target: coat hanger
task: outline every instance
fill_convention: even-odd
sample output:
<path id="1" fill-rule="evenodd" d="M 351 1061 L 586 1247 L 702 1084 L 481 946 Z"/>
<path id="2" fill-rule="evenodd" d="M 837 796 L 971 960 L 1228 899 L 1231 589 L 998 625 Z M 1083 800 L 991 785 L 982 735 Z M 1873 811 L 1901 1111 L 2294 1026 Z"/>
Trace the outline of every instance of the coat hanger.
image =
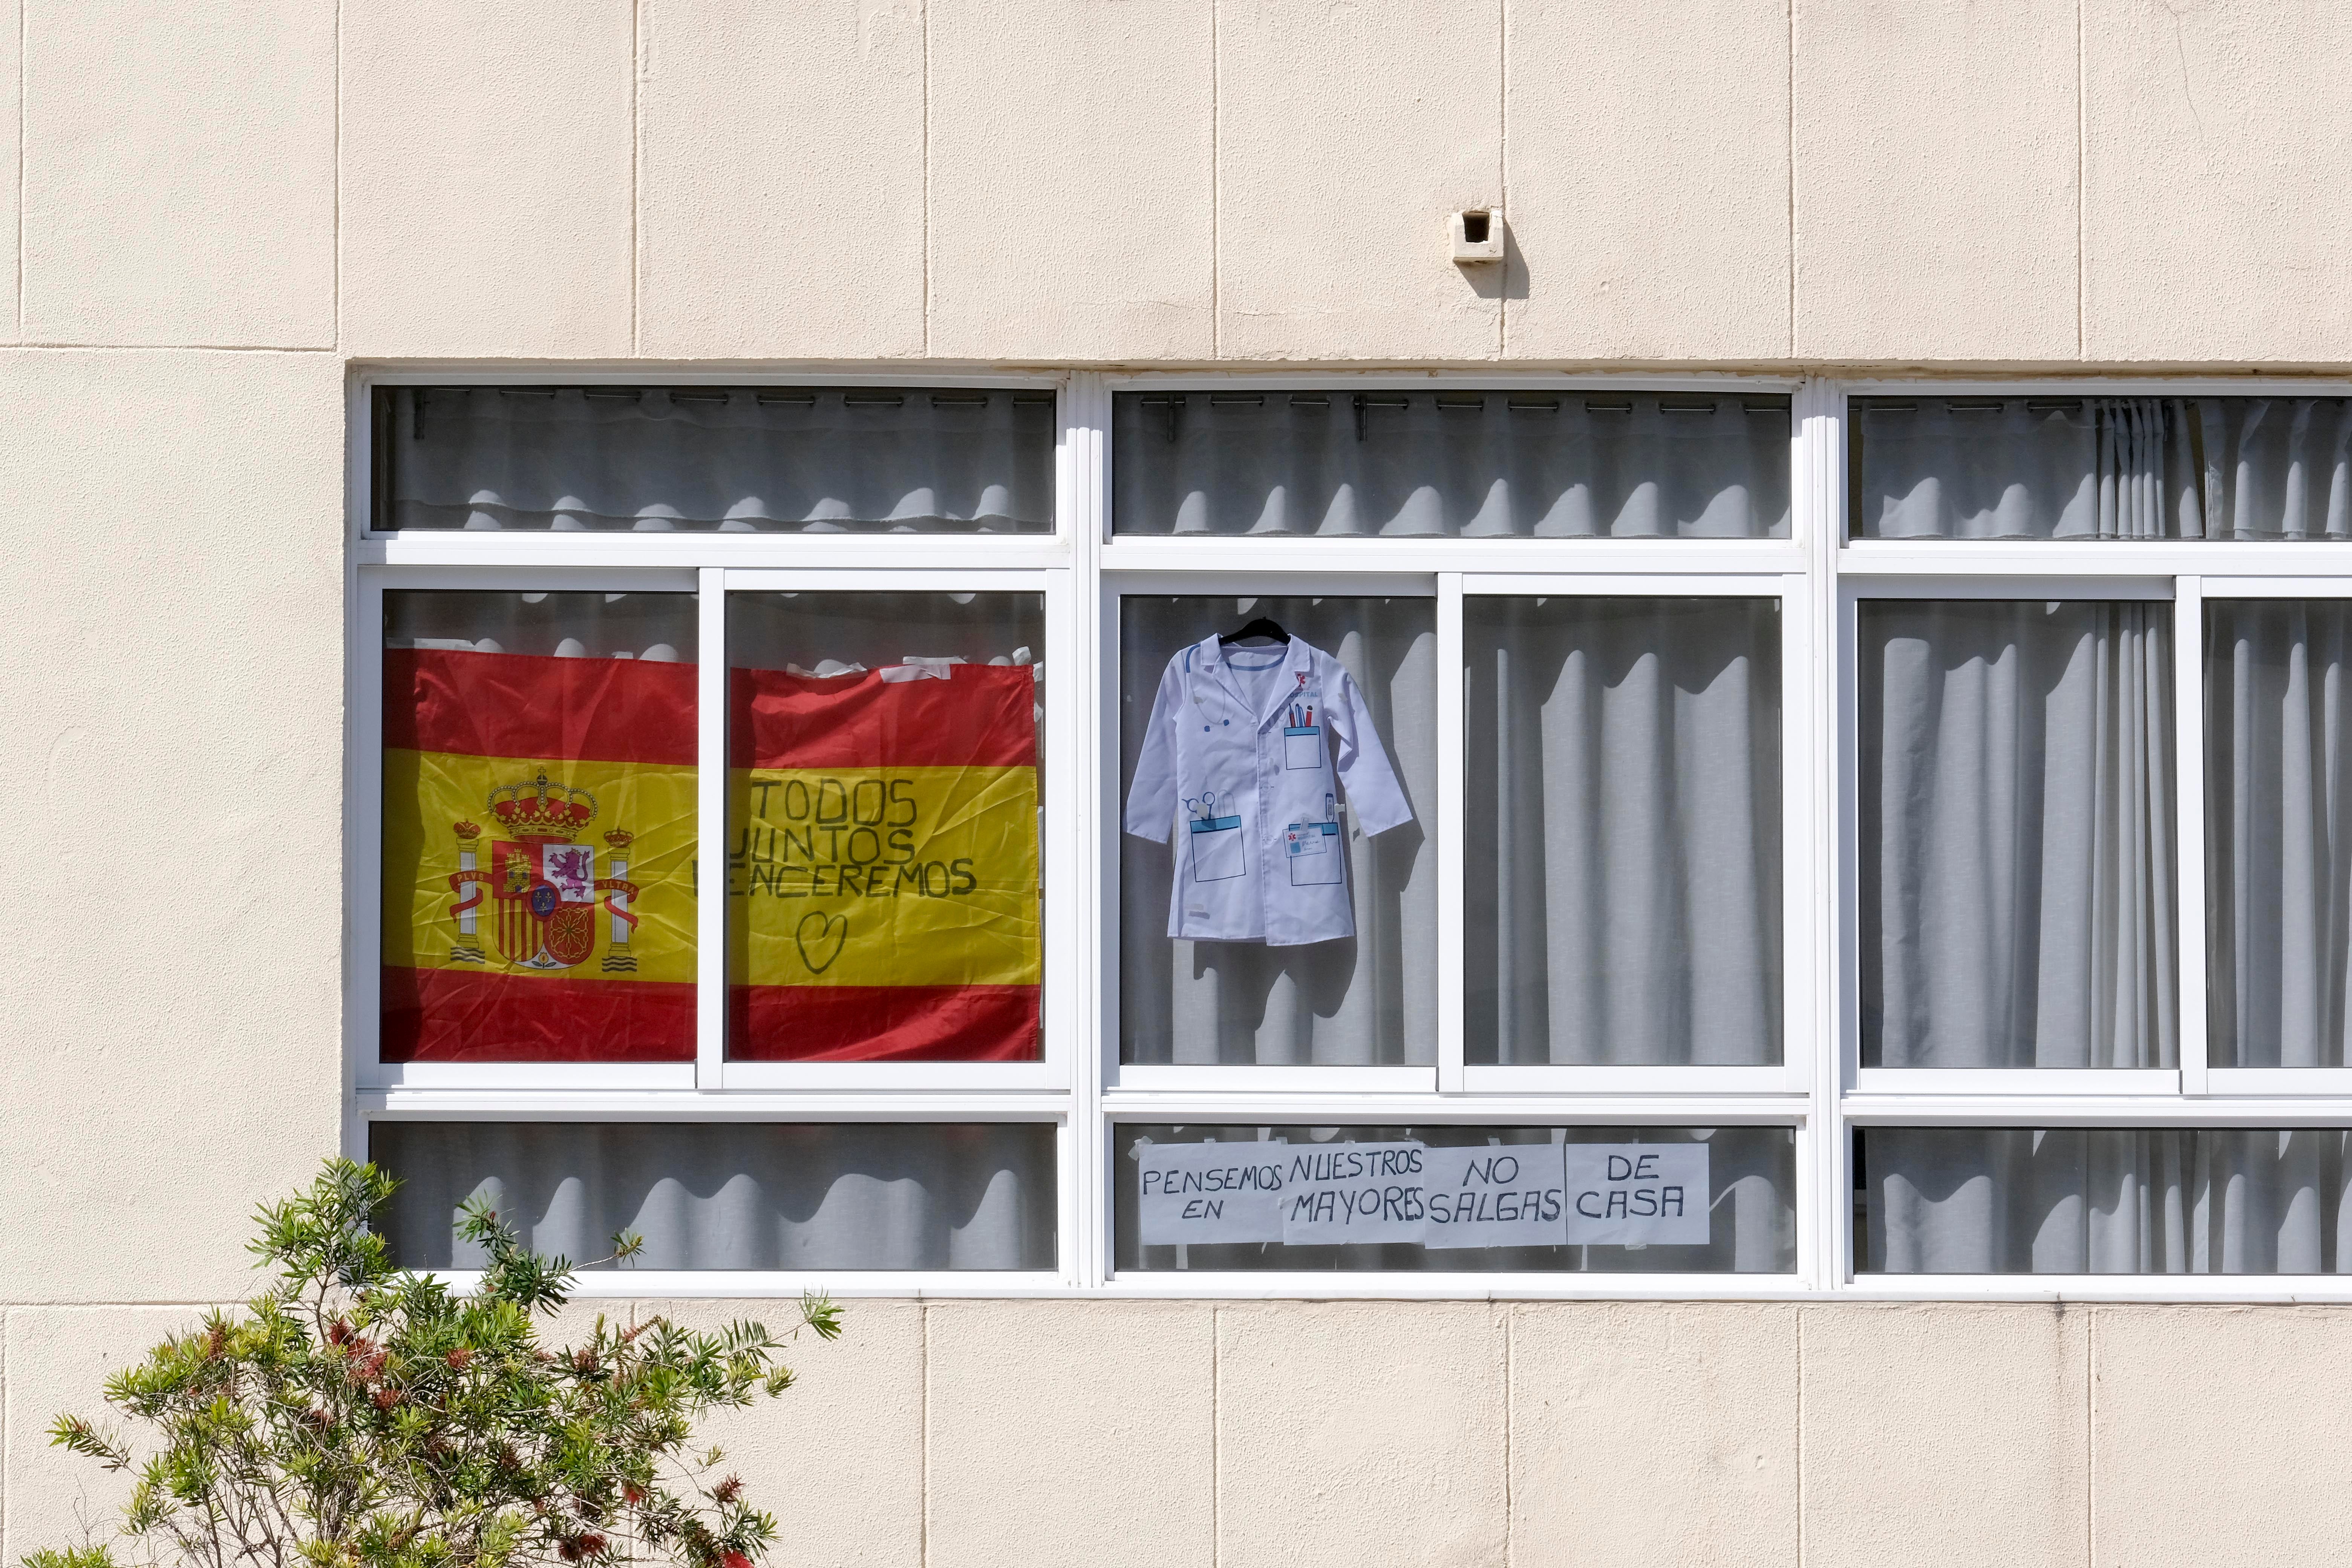
<path id="1" fill-rule="evenodd" d="M 1234 631 L 1220 635 L 1218 639 L 1221 647 L 1255 637 L 1266 637 L 1286 645 L 1292 640 L 1289 634 L 1273 619 L 1260 616 Z"/>

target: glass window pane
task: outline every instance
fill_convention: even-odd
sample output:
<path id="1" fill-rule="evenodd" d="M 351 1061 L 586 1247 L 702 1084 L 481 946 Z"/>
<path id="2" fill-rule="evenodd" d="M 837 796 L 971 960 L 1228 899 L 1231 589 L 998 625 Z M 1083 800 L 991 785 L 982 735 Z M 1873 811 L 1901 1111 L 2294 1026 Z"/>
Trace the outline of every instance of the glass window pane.
<path id="1" fill-rule="evenodd" d="M 1472 597 L 1465 601 L 1467 693 L 1466 1057 L 1474 1064 L 1769 1064 L 1782 1060 L 1780 603 L 1770 598 Z"/>
<path id="2" fill-rule="evenodd" d="M 1866 1128 L 1856 1132 L 1855 1184 L 1864 1208 L 1859 1271 L 1889 1273 L 2102 1274 L 2301 1274 L 2352 1271 L 2352 1249 L 2342 1245 L 2349 1133 L 2344 1129 L 2034 1129 L 1972 1128 Z"/>
<path id="3" fill-rule="evenodd" d="M 755 1060 L 1036 1060 L 1040 1054 L 1045 598 L 1035 593 L 814 592 L 732 595 L 729 607 L 732 689 L 729 839 L 730 1058 Z"/>
<path id="4" fill-rule="evenodd" d="M 1851 402 L 1852 531 L 1857 537 L 2003 539 L 2198 538 L 2244 540 L 2352 538 L 2352 400 L 2338 398 L 1996 397 L 1922 395 L 1856 398 Z"/>
<path id="5" fill-rule="evenodd" d="M 1114 531 L 1122 533 L 1355 537 L 1369 536 L 1728 538 L 1789 536 L 1790 404 L 1784 395 L 1444 391 L 1121 393 L 1114 397 Z"/>
<path id="6" fill-rule="evenodd" d="M 1435 1061 L 1435 864 L 1424 826 L 1435 797 L 1435 600 L 1426 597 L 1221 598 L 1129 596 L 1121 601 L 1120 1005 L 1122 1060 L 1147 1064 L 1425 1065 Z M 1290 641 L 1253 637 L 1225 647 L 1218 637 L 1270 619 Z"/>
<path id="7" fill-rule="evenodd" d="M 458 1206 L 483 1198 L 535 1251 L 579 1261 L 607 1258 L 615 1232 L 635 1231 L 646 1244 L 634 1267 L 660 1269 L 1049 1269 L 1056 1265 L 1055 1129 L 1047 1123 L 748 1123 L 377 1122 L 371 1125 L 370 1157 L 401 1180 L 385 1229 L 395 1261 L 405 1268 L 482 1268 L 482 1251 L 456 1237 Z"/>
<path id="8" fill-rule="evenodd" d="M 1053 523 L 1055 405 L 1052 392 L 893 387 L 389 387 L 377 390 L 377 529 L 1048 533 Z"/>
<path id="9" fill-rule="evenodd" d="M 693 595 L 393 591 L 384 595 L 382 1055 L 385 1061 L 686 1061 L 695 1057 L 696 605 Z"/>
<path id="10" fill-rule="evenodd" d="M 1118 1124 L 1113 1130 L 1117 1268 L 1125 1271 L 1212 1270 L 1678 1272 L 1790 1272 L 1795 1268 L 1794 1134 L 1788 1127 L 1339 1126 Z"/>
<path id="11" fill-rule="evenodd" d="M 2346 827 L 2352 796 L 2352 600 L 2210 601 L 2206 608 L 2206 675 L 2208 997 L 2211 1059 L 2220 1066 L 2341 1068 L 2347 1064 L 2347 987 L 2352 977 L 2352 833 Z"/>
<path id="12" fill-rule="evenodd" d="M 1862 1063 L 1874 1068 L 2158 1068 L 2178 1064 L 2169 603 L 1888 600 L 1862 603 L 1857 624 Z"/>

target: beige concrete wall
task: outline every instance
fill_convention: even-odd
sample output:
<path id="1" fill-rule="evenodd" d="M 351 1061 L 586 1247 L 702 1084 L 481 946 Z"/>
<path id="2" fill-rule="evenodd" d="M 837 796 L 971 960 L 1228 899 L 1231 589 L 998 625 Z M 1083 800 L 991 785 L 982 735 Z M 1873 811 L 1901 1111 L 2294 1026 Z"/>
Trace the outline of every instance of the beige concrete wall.
<path id="1" fill-rule="evenodd" d="M 1373 0 L 1328 10 L 1266 0 L 581 0 L 558 21 L 525 0 L 252 0 L 194 9 L 153 0 L 0 0 L 0 79 L 20 113 L 0 117 L 0 184 L 20 220 L 16 265 L 0 270 L 0 337 L 36 343 L 328 349 L 360 356 L 944 357 L 1072 362 L 1347 361 L 1717 363 L 2336 364 L 2352 358 L 2352 210 L 2335 198 L 2352 165 L 2342 122 L 2352 13 L 2331 0 L 1704 0 L 1672 16 L 1617 0 Z M 1491 201 L 1510 211 L 1514 260 L 1495 277 L 1454 268 L 1440 244 L 1448 209 Z"/>
<path id="2" fill-rule="evenodd" d="M 928 1568 L 1200 1568 L 1239 1563 L 1713 1568 L 2249 1568 L 2333 1561 L 2352 1517 L 2336 1453 L 2352 1385 L 2352 1308 L 1951 1305 L 859 1302 L 838 1344 L 803 1343 L 791 1359 L 803 1380 L 776 1405 L 719 1423 L 713 1436 L 783 1531 L 776 1568 L 921 1563 Z M 6 1561 L 36 1546 L 76 1541 L 121 1489 L 42 1440 L 56 1412 L 95 1413 L 102 1376 L 154 1338 L 194 1319 L 194 1309 L 21 1307 L 5 1313 Z M 760 1313 L 773 1302 L 653 1303 L 698 1326 Z"/>
<path id="3" fill-rule="evenodd" d="M 0 805 L 12 866 L 0 904 L 0 1535 L 5 1558 L 70 1527 L 75 1485 L 38 1441 L 42 1420 L 190 1303 L 244 1289 L 243 1213 L 299 1180 L 340 1135 L 344 387 L 352 362 L 389 358 L 922 361 L 2273 368 L 2352 366 L 2352 141 L 2342 136 L 2352 10 L 2330 0 L 1704 0 L 1669 14 L 1625 0 L 1370 0 L 1329 9 L 1272 0 L 578 0 L 557 14 L 528 0 L 0 0 L 0 194 L 16 237 L 0 269 Z M 2345 1526 L 2330 1458 L 2352 1317 L 2328 1309 L 1004 1303 L 857 1304 L 845 1346 L 810 1352 L 810 1385 L 741 1441 L 813 1562 L 2265 1563 L 2317 1557 Z M 1511 262 L 1490 277 L 1444 259 L 1445 212 L 1475 201 L 1511 214 Z"/>

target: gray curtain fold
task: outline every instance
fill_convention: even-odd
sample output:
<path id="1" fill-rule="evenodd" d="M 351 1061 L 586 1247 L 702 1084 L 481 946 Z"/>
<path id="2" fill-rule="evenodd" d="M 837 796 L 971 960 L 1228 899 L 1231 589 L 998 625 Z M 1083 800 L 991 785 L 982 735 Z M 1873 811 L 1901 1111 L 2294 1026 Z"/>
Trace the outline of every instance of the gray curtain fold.
<path id="1" fill-rule="evenodd" d="M 380 528 L 470 530 L 964 532 L 1044 532 L 1052 530 L 1056 423 L 1053 393 L 978 389 L 714 387 L 458 388 L 386 388 L 378 434 Z"/>
<path id="2" fill-rule="evenodd" d="M 1435 611 L 1433 598 L 1175 598 L 1129 596 L 1120 600 L 1120 799 L 1131 783 L 1158 683 L 1169 658 L 1187 645 L 1263 615 L 1341 661 L 1359 684 L 1417 820 L 1369 838 L 1347 816 L 1347 872 L 1357 927 L 1354 938 L 1278 948 L 1257 942 L 1172 940 L 1165 936 L 1172 866 L 1170 846 L 1119 834 L 1121 1060 L 1137 1063 L 1360 1066 L 1434 1064 L 1436 876 L 1429 816 L 1435 803 Z"/>
<path id="3" fill-rule="evenodd" d="M 1118 1123 L 1114 1128 L 1115 1268 L 1128 1271 L 1198 1270 L 1646 1272 L 1788 1273 L 1796 1268 L 1794 1131 L 1786 1127 L 1542 1126 L 1538 1125 L 1323 1126 Z M 1318 1146 L 1413 1140 L 1433 1147 L 1557 1145 L 1560 1143 L 1704 1142 L 1708 1148 L 1710 1238 L 1706 1245 L 1580 1246 L 1430 1249 L 1412 1245 L 1297 1246 L 1260 1242 L 1142 1247 L 1138 1238 L 1139 1160 L 1146 1143 L 1269 1142 Z"/>
<path id="4" fill-rule="evenodd" d="M 1467 1053 L 1474 1063 L 1774 1064 L 1782 1058 L 1780 606 L 1770 599 L 1476 598 L 1465 602 L 1468 695 Z"/>
<path id="5" fill-rule="evenodd" d="M 729 595 L 730 660 L 736 667 L 776 670 L 796 668 L 814 672 L 827 664 L 878 668 L 914 659 L 948 658 L 989 665 L 1041 664 L 1045 655 L 1044 597 L 1041 594 L 811 591 L 739 593 Z"/>
<path id="6" fill-rule="evenodd" d="M 385 1230 L 396 1261 L 408 1268 L 481 1268 L 483 1254 L 455 1237 L 457 1208 L 470 1198 L 486 1199 L 534 1250 L 580 1262 L 609 1256 L 614 1233 L 634 1229 L 646 1242 L 635 1267 L 660 1269 L 1047 1269 L 1056 1265 L 1055 1130 L 1046 1123 L 766 1123 L 380 1122 L 371 1128 L 371 1157 L 402 1180 Z"/>
<path id="7" fill-rule="evenodd" d="M 1448 392 L 1253 392 L 1118 394 L 1114 404 L 1114 529 L 1120 533 L 1303 536 L 1744 538 L 1789 536 L 1790 407 L 1785 395 Z"/>
<path id="8" fill-rule="evenodd" d="M 2344 398 L 1953 397 L 1924 395 L 1853 400 L 1853 530 L 1857 537 L 2022 540 L 2173 539 L 2281 540 L 2352 538 L 2352 401 Z"/>
<path id="9" fill-rule="evenodd" d="M 2341 1129 L 1871 1129 L 1860 1135 L 1860 1183 L 1865 1202 L 1863 1271 L 1894 1273 L 2094 1274 L 2314 1274 L 2352 1272 L 2352 1206 L 2346 1204 L 2352 1134 Z"/>
<path id="10" fill-rule="evenodd" d="M 383 595 L 385 647 L 561 657 L 629 658 L 692 663 L 698 658 L 697 595 L 672 593 L 520 593 L 471 590 L 392 590 Z"/>
<path id="11" fill-rule="evenodd" d="M 1864 1066 L 1906 1068 L 2169 1068 L 2178 1062 L 2169 605 L 2135 602 L 1889 601 L 1864 602 L 1857 630 L 1862 1058 Z"/>
<path id="12" fill-rule="evenodd" d="M 2352 398 L 2205 398 L 2194 404 L 2201 424 L 2202 477 L 2209 537 L 2238 539 L 2352 539 Z"/>
<path id="13" fill-rule="evenodd" d="M 2213 1061 L 2225 1066 L 2314 1068 L 2347 1066 L 2352 1029 L 2346 1001 L 2352 989 L 2352 601 L 2215 600 L 2205 607 L 2209 1036 Z"/>

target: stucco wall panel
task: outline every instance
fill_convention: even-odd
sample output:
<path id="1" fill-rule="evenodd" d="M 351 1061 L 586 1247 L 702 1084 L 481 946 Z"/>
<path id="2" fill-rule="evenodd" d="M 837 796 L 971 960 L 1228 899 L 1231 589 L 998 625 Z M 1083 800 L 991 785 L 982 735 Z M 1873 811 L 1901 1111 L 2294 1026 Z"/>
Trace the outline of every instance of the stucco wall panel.
<path id="1" fill-rule="evenodd" d="M 47 1428 L 58 1414 L 69 1413 L 120 1426 L 101 1397 L 105 1379 L 141 1359 L 151 1345 L 170 1334 L 187 1331 L 203 1321 L 203 1307 L 16 1309 L 5 1313 L 5 1363 L 7 1378 L 0 1496 L 7 1500 L 4 1530 L 0 1530 L 0 1558 L 13 1564 L 32 1550 L 111 1542 L 115 1513 L 131 1491 L 131 1479 L 48 1445 Z"/>
<path id="2" fill-rule="evenodd" d="M 2086 149 L 2085 339 L 2091 358 L 2119 361 L 2352 362 L 2352 209 L 2341 197 L 2352 174 L 2352 145 L 2341 132 L 2352 112 L 2352 84 L 2342 66 L 2352 54 L 2352 10 L 2328 0 L 2189 6 L 2156 0 L 2086 0 L 2084 16 Z"/>
<path id="3" fill-rule="evenodd" d="M 2075 8 L 2030 0 L 1806 0 L 1794 10 L 1792 130 L 1796 352 L 1800 357 L 1880 363 L 2071 360 L 2078 356 L 2078 103 Z"/>
<path id="4" fill-rule="evenodd" d="M 1807 1568 L 1940 1568 L 1958 1563 L 2079 1565 L 2085 1551 L 2088 1310 L 2042 1305 L 1911 1304 L 1801 1309 L 1802 1534 Z"/>
<path id="5" fill-rule="evenodd" d="M 1192 359 L 1212 353 L 1212 22 L 1207 0 L 1106 0 L 1076 9 L 1052 0 L 933 0 L 929 23 L 931 112 L 929 125 L 930 352 L 938 356 L 996 359 Z"/>
<path id="6" fill-rule="evenodd" d="M 1450 1568 L 1501 1563 L 1507 1549 L 1504 1345 L 1499 1310 L 1486 1303 L 1294 1303 L 1232 1304 L 1218 1309 L 1217 1438 L 1217 1562 L 1221 1568 L 1409 1563 Z"/>
<path id="7" fill-rule="evenodd" d="M 623 356 L 633 351 L 633 10 L 631 0 L 583 0 L 556 17 L 532 0 L 389 0 L 342 8 L 341 278 L 342 348 L 356 356 Z"/>
<path id="8" fill-rule="evenodd" d="M 341 371 L 329 354 L 16 350 L 0 356 L 0 480 L 16 531 L 0 572 L 11 614 L 0 619 L 0 691 L 6 691 L 8 744 L 0 747 L 0 812 L 19 845 L 0 919 L 0 1013 L 7 1021 L 0 1088 L 0 1301 L 186 1300 L 243 1293 L 249 1282 L 242 1245 L 248 1205 L 301 1181 L 339 1142 L 342 748 Z"/>
<path id="9" fill-rule="evenodd" d="M 1789 20 L 1783 8 L 1746 0 L 1711 0 L 1678 12 L 1670 26 L 1643 0 L 1515 0 L 1507 12 L 1507 183 L 1512 256 L 1505 301 L 1505 353 L 1517 359 L 1780 360 L 1790 353 Z"/>
<path id="10" fill-rule="evenodd" d="M 2343 1483 L 2344 1415 L 2352 1403 L 2352 1309 L 2194 1307 L 2101 1307 L 2093 1321 L 2092 1563 L 2097 1568 L 2250 1568 L 2338 1557 L 2352 1526 L 2352 1496 Z"/>
<path id="11" fill-rule="evenodd" d="M 31 342 L 327 348 L 334 342 L 335 7 L 331 0 L 236 0 L 197 6 L 158 6 L 150 0 L 28 0 L 24 16 L 22 246 L 25 333 Z"/>
<path id="12" fill-rule="evenodd" d="M 1218 8 L 1218 298 L 1220 353 L 1234 359 L 1486 360 L 1500 353 L 1501 267 L 1457 268 L 1449 258 L 1448 215 L 1464 207 L 1502 202 L 1500 0 L 1371 0 L 1360 5 L 1307 8 L 1274 0 L 1227 0 Z"/>
<path id="13" fill-rule="evenodd" d="M 938 1568 L 1020 1563 L 1028 1568 L 1210 1564 L 1213 1547 L 1213 1307 L 1205 1303 L 1103 1302 L 1081 1315 L 1054 1302 L 942 1301 L 929 1307 L 927 1562 Z"/>
<path id="14" fill-rule="evenodd" d="M 21 213 L 19 137 L 22 85 L 20 66 L 21 0 L 0 0 L 0 200 L 5 200 L 10 212 Z M 19 321 L 21 251 L 0 261 L 0 343 L 20 342 Z"/>
<path id="15" fill-rule="evenodd" d="M 1797 1310 L 1790 1306 L 1690 1303 L 1526 1303 L 1509 1309 L 1511 1554 L 1514 1562 L 1607 1565 L 1771 1563 L 1797 1560 Z"/>
<path id="16" fill-rule="evenodd" d="M 639 278 L 640 349 L 646 355 L 689 358 L 918 357 L 923 343 L 923 21 L 917 0 L 885 0 L 861 5 L 651 2 L 641 8 Z"/>
<path id="17" fill-rule="evenodd" d="M 717 1413 L 698 1431 L 697 1448 L 715 1445 L 724 1451 L 720 1471 L 741 1477 L 747 1499 L 779 1520 L 777 1543 L 765 1561 L 769 1568 L 877 1568 L 921 1562 L 923 1469 L 921 1418 L 924 1354 L 920 1302 L 858 1298 L 844 1303 L 842 1336 L 830 1343 L 803 1330 L 787 1342 L 782 1360 L 796 1374 L 793 1386 L 773 1401 L 761 1398 L 747 1410 Z M 709 1332 L 743 1320 L 758 1321 L 781 1335 L 799 1321 L 794 1298 L 742 1300 L 572 1300 L 542 1331 L 542 1343 L 571 1343 L 584 1336 L 600 1312 L 611 1318 L 663 1316 L 684 1327 Z"/>

